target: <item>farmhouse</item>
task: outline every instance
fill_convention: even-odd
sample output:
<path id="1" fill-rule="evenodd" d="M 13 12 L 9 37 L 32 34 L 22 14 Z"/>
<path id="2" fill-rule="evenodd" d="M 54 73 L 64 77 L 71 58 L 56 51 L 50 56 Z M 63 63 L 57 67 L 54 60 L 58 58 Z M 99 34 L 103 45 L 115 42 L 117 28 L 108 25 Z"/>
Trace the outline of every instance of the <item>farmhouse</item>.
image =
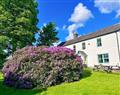
<path id="1" fill-rule="evenodd" d="M 83 62 L 89 66 L 89 67 L 93 67 L 95 65 L 99 65 L 99 64 L 111 66 L 120 66 L 120 24 L 116 24 L 116 25 L 111 26 L 97 31 L 90 34 L 89 34 L 82 36 L 78 36 L 75 32 L 74 35 L 74 39 L 61 43 L 60 46 L 64 46 L 71 49 L 75 50 L 75 52 L 81 56 L 83 60 Z"/>

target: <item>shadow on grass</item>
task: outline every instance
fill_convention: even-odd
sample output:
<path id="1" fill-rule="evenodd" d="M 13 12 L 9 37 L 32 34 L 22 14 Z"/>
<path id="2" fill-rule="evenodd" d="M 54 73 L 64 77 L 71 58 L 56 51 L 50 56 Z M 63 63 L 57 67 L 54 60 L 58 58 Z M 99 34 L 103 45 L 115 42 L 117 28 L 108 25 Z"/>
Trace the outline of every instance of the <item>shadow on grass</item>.
<path id="1" fill-rule="evenodd" d="M 92 70 L 88 68 L 86 68 L 83 70 L 82 79 L 83 79 L 91 76 L 92 74 Z"/>
<path id="2" fill-rule="evenodd" d="M 0 95 L 35 95 L 39 93 L 39 95 L 41 95 L 41 92 L 44 90 L 35 89 L 37 90 L 29 89 L 16 89 L 9 87 L 7 87 L 7 86 L 3 84 L 3 80 L 0 80 Z"/>

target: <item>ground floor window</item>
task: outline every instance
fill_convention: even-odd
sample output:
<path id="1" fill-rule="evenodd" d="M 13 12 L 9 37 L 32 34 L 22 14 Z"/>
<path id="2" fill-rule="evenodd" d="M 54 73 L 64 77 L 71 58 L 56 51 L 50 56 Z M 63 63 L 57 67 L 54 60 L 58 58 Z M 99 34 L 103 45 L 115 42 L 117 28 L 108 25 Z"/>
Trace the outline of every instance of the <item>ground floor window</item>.
<path id="1" fill-rule="evenodd" d="M 109 54 L 107 53 L 105 54 L 98 54 L 98 62 L 101 63 L 109 63 Z"/>

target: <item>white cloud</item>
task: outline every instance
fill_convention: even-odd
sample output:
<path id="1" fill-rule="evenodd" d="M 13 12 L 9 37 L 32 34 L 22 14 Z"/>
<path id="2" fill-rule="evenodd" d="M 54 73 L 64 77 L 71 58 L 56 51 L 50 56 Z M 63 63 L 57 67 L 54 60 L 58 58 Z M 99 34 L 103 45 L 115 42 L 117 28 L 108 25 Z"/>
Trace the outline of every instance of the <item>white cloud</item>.
<path id="1" fill-rule="evenodd" d="M 106 13 L 116 12 L 116 17 L 119 17 L 120 13 L 120 0 L 95 0 L 94 3 L 95 3 L 95 7 L 97 7 L 100 11 L 101 13 L 105 13 L 108 14 Z"/>
<path id="2" fill-rule="evenodd" d="M 66 30 L 67 26 L 68 25 L 63 25 L 62 30 Z"/>
<path id="3" fill-rule="evenodd" d="M 87 21 L 89 19 L 93 17 L 93 16 L 90 10 L 86 8 L 88 7 L 85 6 L 81 3 L 79 3 L 75 8 L 73 13 L 70 18 L 69 21 L 76 23 L 83 23 Z"/>
<path id="4" fill-rule="evenodd" d="M 117 12 L 116 18 L 120 18 L 120 8 Z"/>
<path id="5" fill-rule="evenodd" d="M 43 26 L 46 26 L 48 24 L 44 23 L 43 22 Z"/>
<path id="6" fill-rule="evenodd" d="M 69 34 L 66 38 L 66 41 L 73 39 L 73 32 L 69 32 Z"/>
<path id="7" fill-rule="evenodd" d="M 81 3 L 80 3 L 75 7 L 74 11 L 69 19 L 70 22 L 73 22 L 73 24 L 69 26 L 67 27 L 69 28 L 67 28 L 69 32 L 69 36 L 65 38 L 67 39 L 66 40 L 74 39 L 73 38 L 73 32 L 76 32 L 78 28 L 83 27 L 86 21 L 89 20 L 89 19 L 94 17 L 91 11 L 85 6 Z"/>
<path id="8" fill-rule="evenodd" d="M 60 30 L 60 28 L 58 27 L 56 27 L 56 30 Z"/>
<path id="9" fill-rule="evenodd" d="M 70 40 L 73 39 L 73 33 L 77 31 L 77 29 L 84 26 L 83 24 L 73 24 L 71 25 L 67 28 L 69 32 L 69 34 L 66 38 L 66 40 Z"/>

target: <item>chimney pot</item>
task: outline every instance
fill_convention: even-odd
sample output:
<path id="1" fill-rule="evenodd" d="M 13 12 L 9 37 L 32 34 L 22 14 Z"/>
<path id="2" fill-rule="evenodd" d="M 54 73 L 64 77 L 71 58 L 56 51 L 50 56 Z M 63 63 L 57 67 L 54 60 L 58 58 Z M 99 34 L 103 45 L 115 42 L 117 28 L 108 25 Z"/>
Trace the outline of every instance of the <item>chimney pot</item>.
<path id="1" fill-rule="evenodd" d="M 74 39 L 78 37 L 78 33 L 77 32 L 73 32 Z"/>

